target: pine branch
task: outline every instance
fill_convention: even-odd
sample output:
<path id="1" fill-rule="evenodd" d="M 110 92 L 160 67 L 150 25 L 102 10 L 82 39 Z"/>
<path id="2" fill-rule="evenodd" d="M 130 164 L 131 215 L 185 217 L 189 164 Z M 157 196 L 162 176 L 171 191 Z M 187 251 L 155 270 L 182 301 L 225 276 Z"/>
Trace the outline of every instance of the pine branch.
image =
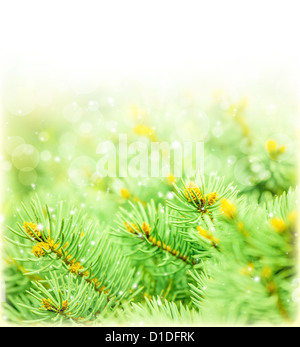
<path id="1" fill-rule="evenodd" d="M 23 217 L 20 213 L 20 219 L 23 220 L 23 226 L 18 223 L 18 231 L 10 228 L 16 238 L 28 238 L 34 245 L 31 252 L 35 257 L 24 258 L 22 259 L 30 264 L 35 264 L 33 269 L 27 270 L 27 275 L 31 275 L 50 272 L 54 269 L 63 274 L 69 273 L 88 284 L 100 296 L 102 292 L 108 295 L 107 299 L 110 300 L 117 298 L 119 302 L 132 297 L 131 280 L 133 276 L 134 269 L 130 267 L 129 260 L 123 257 L 120 250 L 112 252 L 113 246 L 108 238 L 109 234 L 104 230 L 99 231 L 96 226 L 89 222 L 80 213 L 76 213 L 70 208 L 65 209 L 64 205 L 61 202 L 58 207 L 56 216 L 47 206 L 44 211 L 40 204 L 39 200 L 32 201 L 32 208 L 30 212 L 24 205 L 26 217 Z M 22 247 L 28 247 L 26 240 L 23 241 Z M 21 241 L 8 240 L 21 245 Z"/>

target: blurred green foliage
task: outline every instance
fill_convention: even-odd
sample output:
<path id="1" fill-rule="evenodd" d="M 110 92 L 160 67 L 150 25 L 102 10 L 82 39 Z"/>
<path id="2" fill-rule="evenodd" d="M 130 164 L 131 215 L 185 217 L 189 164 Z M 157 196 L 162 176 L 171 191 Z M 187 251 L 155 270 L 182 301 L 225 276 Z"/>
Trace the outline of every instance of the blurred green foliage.
<path id="1" fill-rule="evenodd" d="M 47 203 L 51 211 L 57 208 L 57 203 L 61 200 L 85 211 L 89 217 L 116 229 L 120 220 L 115 216 L 122 206 L 124 212 L 133 210 L 131 203 L 145 206 L 152 200 L 157 207 L 159 203 L 164 205 L 167 199 L 174 206 L 176 190 L 172 185 L 181 181 L 171 173 L 168 177 L 155 178 L 147 177 L 101 177 L 97 168 L 99 158 L 99 147 L 106 141 L 111 141 L 118 147 L 120 134 L 127 134 L 128 144 L 141 141 L 149 145 L 153 142 L 166 142 L 174 145 L 188 141 L 204 143 L 204 174 L 224 177 L 224 188 L 232 182 L 237 188 L 237 199 L 242 198 L 245 204 L 262 207 L 296 186 L 298 177 L 297 158 L 297 135 L 296 117 L 299 105 L 295 95 L 286 87 L 269 82 L 259 86 L 255 85 L 241 90 L 208 89 L 193 83 L 189 88 L 174 86 L 167 88 L 147 88 L 143 86 L 126 84 L 115 87 L 106 85 L 86 94 L 79 93 L 66 87 L 49 86 L 38 88 L 7 88 L 4 95 L 5 105 L 2 132 L 2 168 L 4 175 L 2 214 L 3 224 L 15 227 L 18 217 L 16 211 L 22 201 L 27 205 L 36 192 L 43 203 Z M 182 306 L 173 308 L 171 300 L 187 303 L 190 282 L 185 278 L 186 269 L 179 273 L 182 278 L 181 284 L 172 281 L 172 265 L 169 276 L 164 279 L 153 280 L 150 269 L 144 277 L 143 284 L 154 296 L 161 295 L 170 299 L 166 315 L 172 310 L 176 316 L 188 314 Z M 203 293 L 196 288 L 205 279 L 194 277 L 193 292 L 195 307 L 191 309 L 189 319 L 195 315 L 194 308 L 203 307 L 199 303 Z M 9 261 L 7 276 L 19 277 L 19 291 L 24 292 L 31 282 L 13 270 Z M 7 251 L 11 257 L 20 258 L 22 249 L 7 245 Z M 21 295 L 13 286 L 9 291 L 11 305 L 17 307 L 14 291 Z M 256 218 L 256 212 L 252 210 L 244 216 L 246 223 Z M 147 310 L 155 310 L 155 299 L 150 303 L 146 294 Z M 227 272 L 239 265 L 230 260 L 225 268 Z M 219 285 L 226 285 L 226 280 L 219 274 Z M 132 259 L 133 264 L 137 267 L 141 260 Z M 258 313 L 254 312 L 249 321 L 256 319 Z M 229 237 L 227 241 L 227 252 L 231 241 Z M 30 299 L 26 298 L 26 305 L 30 307 Z M 203 313 L 211 310 L 208 304 Z M 269 300 L 264 310 L 269 310 Z M 211 293 L 218 293 L 214 286 Z M 251 301 L 249 311 L 254 310 Z M 30 315 L 26 310 L 22 315 Z M 149 224 L 153 223 L 150 217 Z"/>

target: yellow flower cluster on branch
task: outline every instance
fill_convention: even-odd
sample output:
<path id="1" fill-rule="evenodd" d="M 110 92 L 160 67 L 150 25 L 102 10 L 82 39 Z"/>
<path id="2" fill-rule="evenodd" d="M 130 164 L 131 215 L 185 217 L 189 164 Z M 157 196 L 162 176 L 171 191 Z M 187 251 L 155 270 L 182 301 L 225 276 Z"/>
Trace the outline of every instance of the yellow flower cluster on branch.
<path id="1" fill-rule="evenodd" d="M 144 221 L 141 227 L 144 232 L 146 236 L 149 236 L 151 229 L 149 225 L 150 224 L 148 224 L 145 222 Z"/>
<path id="2" fill-rule="evenodd" d="M 199 187 L 194 182 L 190 182 L 185 186 L 184 193 L 188 201 L 191 202 L 193 201 L 198 207 L 199 210 L 204 213 L 208 212 L 208 209 L 204 208 L 207 206 L 211 206 L 214 205 L 217 201 L 218 200 L 218 196 L 217 192 L 213 192 L 205 195 L 202 195 L 202 193 Z"/>
<path id="3" fill-rule="evenodd" d="M 170 174 L 167 178 L 168 182 L 171 184 L 175 183 L 176 179 L 176 177 L 172 174 Z"/>
<path id="4" fill-rule="evenodd" d="M 229 219 L 234 219 L 237 215 L 237 209 L 234 203 L 226 199 L 222 199 L 221 202 L 220 206 L 222 214 Z"/>
<path id="5" fill-rule="evenodd" d="M 83 269 L 83 268 L 80 263 L 81 262 L 74 262 L 73 264 L 72 262 L 69 268 L 69 271 L 74 274 L 78 274 L 79 272 L 79 270 Z"/>
<path id="6" fill-rule="evenodd" d="M 200 188 L 193 182 L 189 182 L 186 186 L 184 192 L 186 197 L 189 202 L 192 202 L 192 200 L 197 203 L 199 198 L 200 201 L 202 194 Z"/>
<path id="7" fill-rule="evenodd" d="M 59 244 L 55 244 L 54 240 L 50 239 L 50 237 L 48 237 L 46 242 L 39 242 L 32 248 L 32 252 L 36 257 L 40 257 L 45 256 L 46 253 L 45 250 L 47 251 L 51 250 L 52 252 L 56 253 L 57 256 L 61 257 L 62 255 L 62 253 L 60 249 L 59 250 L 60 245 Z"/>
<path id="8" fill-rule="evenodd" d="M 51 251 L 69 267 L 68 270 L 73 274 L 84 278 L 87 283 L 92 283 L 96 291 L 100 293 L 103 292 L 106 294 L 108 293 L 105 286 L 98 279 L 92 275 L 92 279 L 88 278 L 90 274 L 88 270 L 84 271 L 85 267 L 81 265 L 81 263 L 74 258 L 66 251 L 62 251 L 67 248 L 68 242 L 62 247 L 52 239 L 49 236 L 46 241 L 36 243 L 32 249 L 32 253 L 37 257 L 42 257 L 46 255 L 47 251 Z M 29 236 L 31 236 L 29 232 L 26 228 L 36 229 L 38 224 L 32 223 L 24 222 L 24 227 Z M 145 222 L 142 227 L 144 228 L 145 232 L 150 232 L 151 228 Z M 51 305 L 48 298 L 48 301 L 45 301 L 45 305 Z M 81 237 L 83 237 L 85 233 L 81 232 Z"/>
<path id="9" fill-rule="evenodd" d="M 194 264 L 197 263 L 192 260 L 191 260 L 185 255 L 174 249 L 169 245 L 167 245 L 159 240 L 155 240 L 157 239 L 151 235 L 150 236 L 151 229 L 149 225 L 145 222 L 143 222 L 141 226 L 141 228 L 145 234 L 148 241 L 153 245 L 166 251 L 170 254 L 186 262 Z M 135 234 L 139 234 L 139 228 L 136 224 L 132 223 L 124 222 L 124 224 L 128 232 Z"/>
<path id="10" fill-rule="evenodd" d="M 139 228 L 136 224 L 132 223 L 123 222 L 127 230 L 131 233 L 135 234 L 139 234 L 140 232 Z M 141 228 L 147 237 L 150 234 L 151 228 L 146 222 L 143 222 L 142 226 L 141 224 Z"/>
<path id="11" fill-rule="evenodd" d="M 63 313 L 67 310 L 69 305 L 68 300 L 64 300 L 62 303 L 61 307 L 56 307 L 52 300 L 48 298 L 49 299 L 42 299 L 41 305 L 42 303 L 42 308 L 47 309 L 45 310 L 59 313 Z"/>
<path id="12" fill-rule="evenodd" d="M 214 237 L 212 233 L 211 232 L 206 230 L 200 226 L 197 226 L 197 230 L 199 234 L 200 235 L 210 241 L 213 246 L 216 247 L 217 247 L 218 243 L 219 243 L 219 239 Z"/>
<path id="13" fill-rule="evenodd" d="M 281 218 L 272 218 L 270 222 L 273 228 L 275 229 L 277 233 L 283 233 L 287 228 L 288 227 L 285 221 Z"/>
<path id="14" fill-rule="evenodd" d="M 155 141 L 157 140 L 153 128 L 147 125 L 143 124 L 145 121 L 147 117 L 147 110 L 143 109 L 136 105 L 131 105 L 131 113 L 134 118 L 137 119 L 139 124 L 135 126 L 133 130 L 137 135 L 149 137 L 151 141 Z"/>
<path id="15" fill-rule="evenodd" d="M 289 213 L 286 219 L 284 219 L 280 217 L 275 217 L 269 220 L 272 227 L 277 233 L 282 234 L 288 230 L 289 229 L 291 229 L 295 227 L 297 219 L 297 213 L 294 211 L 293 211 Z"/>
<path id="16" fill-rule="evenodd" d="M 156 137 L 154 131 L 154 129 L 148 126 L 141 124 L 134 127 L 134 131 L 137 135 L 149 137 L 152 141 L 156 141 Z"/>
<path id="17" fill-rule="evenodd" d="M 273 160 L 277 160 L 279 156 L 285 152 L 286 150 L 286 146 L 281 146 L 279 147 L 276 141 L 271 139 L 268 139 L 266 143 L 266 148 L 270 156 Z"/>
<path id="18" fill-rule="evenodd" d="M 131 222 L 130 224 L 126 222 L 124 222 L 124 224 L 127 230 L 128 231 L 133 234 L 136 234 L 139 230 L 136 224 L 135 224 Z"/>
<path id="19" fill-rule="evenodd" d="M 24 228 L 26 233 L 32 238 L 36 240 L 41 237 L 41 231 L 39 229 L 37 224 L 36 223 L 28 222 L 25 221 L 23 225 L 23 229 Z"/>
<path id="20" fill-rule="evenodd" d="M 120 191 L 120 193 L 122 197 L 122 198 L 127 199 L 129 199 L 131 194 L 130 193 L 128 189 L 124 188 L 123 187 Z"/>
<path id="21" fill-rule="evenodd" d="M 38 242 L 32 249 L 32 253 L 37 257 L 41 257 L 45 255 L 46 254 L 45 250 L 50 250 L 50 247 L 48 243 L 46 242 Z"/>

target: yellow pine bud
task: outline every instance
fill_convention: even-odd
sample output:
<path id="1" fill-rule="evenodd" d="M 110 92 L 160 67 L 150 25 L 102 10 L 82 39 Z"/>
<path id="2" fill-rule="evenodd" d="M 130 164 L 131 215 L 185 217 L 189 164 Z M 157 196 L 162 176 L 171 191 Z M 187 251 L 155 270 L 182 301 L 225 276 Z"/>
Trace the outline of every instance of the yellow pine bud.
<path id="1" fill-rule="evenodd" d="M 277 145 L 276 141 L 269 139 L 271 140 L 267 140 L 266 145 L 266 147 L 268 151 L 270 154 L 274 153 L 277 149 Z"/>
<path id="2" fill-rule="evenodd" d="M 221 211 L 224 215 L 225 216 L 230 219 L 234 219 L 236 217 L 237 213 L 237 209 L 234 203 L 226 199 L 223 199 L 221 202 L 220 209 L 221 207 Z"/>
<path id="3" fill-rule="evenodd" d="M 130 193 L 128 189 L 124 188 L 122 189 L 121 189 L 120 193 L 122 198 L 127 199 L 131 198 L 130 197 Z"/>
<path id="4" fill-rule="evenodd" d="M 270 222 L 272 226 L 276 231 L 276 232 L 281 233 L 283 233 L 287 228 L 287 226 L 283 219 L 279 218 L 272 218 Z"/>

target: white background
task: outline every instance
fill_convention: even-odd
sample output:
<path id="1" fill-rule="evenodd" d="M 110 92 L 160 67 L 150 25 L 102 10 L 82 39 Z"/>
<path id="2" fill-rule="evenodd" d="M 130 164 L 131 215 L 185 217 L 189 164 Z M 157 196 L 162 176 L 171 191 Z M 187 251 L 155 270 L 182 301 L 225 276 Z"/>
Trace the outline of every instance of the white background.
<path id="1" fill-rule="evenodd" d="M 171 0 L 118 0 L 97 1 L 87 0 L 53 0 L 49 1 L 37 0 L 8 0 L 1 2 L 0 14 L 1 56 L 2 75 L 11 65 L 45 74 L 75 74 L 79 76 L 94 76 L 101 73 L 120 75 L 127 77 L 158 78 L 162 73 L 171 76 L 183 74 L 193 74 L 196 70 L 217 71 L 217 73 L 238 74 L 242 71 L 251 71 L 254 66 L 271 67 L 283 66 L 296 75 L 299 71 L 300 0 L 259 0 L 213 0 L 199 1 L 187 0 L 182 1 Z"/>

